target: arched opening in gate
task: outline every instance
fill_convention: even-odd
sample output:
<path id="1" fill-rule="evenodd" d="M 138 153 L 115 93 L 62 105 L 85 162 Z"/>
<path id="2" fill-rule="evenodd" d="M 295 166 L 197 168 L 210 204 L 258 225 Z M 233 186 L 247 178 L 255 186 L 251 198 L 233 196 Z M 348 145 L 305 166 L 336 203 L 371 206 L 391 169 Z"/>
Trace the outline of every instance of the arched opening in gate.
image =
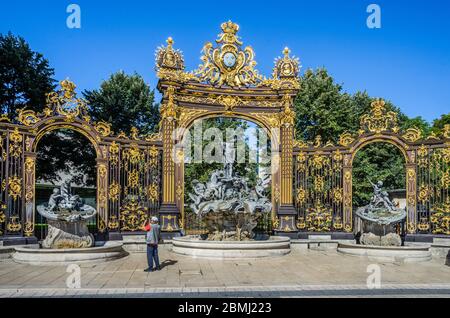
<path id="1" fill-rule="evenodd" d="M 387 191 L 392 202 L 400 208 L 405 209 L 407 204 L 406 200 L 407 196 L 406 183 L 406 153 L 400 146 L 392 142 L 382 140 L 378 140 L 362 144 L 355 151 L 353 157 L 352 170 L 353 174 L 352 179 L 352 200 L 353 210 L 366 205 L 370 203 L 374 190 L 374 185 L 381 180 L 383 190 Z"/>
<path id="2" fill-rule="evenodd" d="M 37 212 L 37 206 L 43 204 L 48 204 L 51 196 L 66 182 L 70 182 L 70 186 L 72 194 L 79 195 L 86 204 L 96 208 L 96 189 L 97 177 L 96 164 L 97 152 L 91 140 L 84 132 L 68 128 L 59 128 L 55 127 L 39 135 L 34 148 L 36 153 L 36 157 L 35 210 L 35 235 L 39 240 L 44 239 L 47 234 L 47 220 Z M 87 225 L 90 232 L 97 233 L 97 223 L 95 217 L 88 221 Z"/>
<path id="3" fill-rule="evenodd" d="M 184 227 L 186 234 L 204 234 L 208 232 L 208 224 L 201 215 L 209 207 L 213 209 L 218 209 L 220 205 L 234 204 L 235 201 L 245 201 L 244 205 L 256 204 L 264 202 L 271 204 L 272 194 L 271 137 L 267 130 L 254 122 L 244 118 L 220 116 L 222 117 L 208 117 L 195 120 L 185 132 L 183 140 L 184 150 L 184 200 L 182 213 L 184 214 Z M 254 231 L 257 235 L 271 232 L 271 210 L 261 216 Z M 252 208 L 245 205 L 243 209 Z"/>

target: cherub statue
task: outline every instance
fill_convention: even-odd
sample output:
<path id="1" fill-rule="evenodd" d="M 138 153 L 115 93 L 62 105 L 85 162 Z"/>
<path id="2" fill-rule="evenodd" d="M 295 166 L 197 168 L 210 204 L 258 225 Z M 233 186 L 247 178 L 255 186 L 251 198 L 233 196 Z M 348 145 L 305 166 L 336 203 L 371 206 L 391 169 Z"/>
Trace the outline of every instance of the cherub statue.
<path id="1" fill-rule="evenodd" d="M 60 195 L 60 190 L 59 188 L 55 188 L 54 187 L 53 192 L 50 197 L 48 203 L 48 208 L 50 211 L 54 211 L 57 207 L 59 203 L 59 202 L 62 198 L 61 193 Z"/>
<path id="2" fill-rule="evenodd" d="M 379 181 L 375 184 L 368 180 L 369 182 L 372 186 L 374 190 L 374 195 L 373 195 L 371 200 L 370 205 L 371 208 L 375 208 L 381 204 L 386 207 L 389 211 L 393 211 L 395 208 L 395 206 L 391 201 L 387 192 L 382 190 L 383 183 L 381 180 Z"/>

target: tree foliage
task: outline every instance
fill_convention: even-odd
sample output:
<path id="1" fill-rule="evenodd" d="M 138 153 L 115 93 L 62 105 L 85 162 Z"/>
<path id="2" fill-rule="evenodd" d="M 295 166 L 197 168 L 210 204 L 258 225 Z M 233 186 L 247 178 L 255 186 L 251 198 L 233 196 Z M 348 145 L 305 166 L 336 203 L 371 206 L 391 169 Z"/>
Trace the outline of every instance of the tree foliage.
<path id="1" fill-rule="evenodd" d="M 53 76 L 55 71 L 51 68 L 50 69 L 48 60 L 44 58 L 42 54 L 32 50 L 26 41 L 21 37 L 16 37 L 10 32 L 6 35 L 0 34 L 0 105 L 2 113 L 7 113 L 13 120 L 17 115 L 19 109 L 26 107 L 35 111 L 41 111 L 45 106 L 46 94 L 55 88 Z"/>
<path id="2" fill-rule="evenodd" d="M 99 90 L 87 90 L 82 93 L 88 102 L 90 114 L 93 120 L 98 121 L 102 120 L 112 124 L 112 129 L 117 133 L 121 131 L 129 133 L 133 126 L 139 129 L 141 133 L 145 134 L 156 131 L 159 123 L 159 109 L 158 105 L 154 103 L 154 93 L 146 83 L 142 77 L 138 74 L 128 75 L 121 71 L 111 75 L 109 79 L 101 83 Z"/>
<path id="3" fill-rule="evenodd" d="M 41 180 L 55 184 L 59 184 L 62 180 L 62 175 L 70 175 L 74 183 L 78 185 L 89 186 L 95 186 L 96 182 L 96 152 L 91 142 L 83 135 L 75 131 L 68 129 L 60 129 L 46 134 L 40 139 L 37 149 L 37 156 L 36 173 L 38 181 Z"/>

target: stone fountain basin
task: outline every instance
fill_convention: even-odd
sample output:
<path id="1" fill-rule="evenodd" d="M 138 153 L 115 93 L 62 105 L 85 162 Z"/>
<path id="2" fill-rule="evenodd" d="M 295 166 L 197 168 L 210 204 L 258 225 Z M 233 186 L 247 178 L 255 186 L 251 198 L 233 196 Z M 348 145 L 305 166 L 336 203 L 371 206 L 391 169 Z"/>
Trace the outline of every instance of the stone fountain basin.
<path id="1" fill-rule="evenodd" d="M 63 249 L 48 249 L 28 247 L 15 247 L 15 252 L 12 257 L 15 262 L 36 265 L 67 265 L 75 263 L 98 262 L 104 262 L 113 260 L 129 255 L 123 248 L 123 242 L 107 241 L 103 245 L 87 248 Z"/>
<path id="2" fill-rule="evenodd" d="M 172 239 L 172 251 L 176 253 L 193 257 L 210 258 L 224 259 L 273 257 L 287 255 L 290 251 L 290 237 L 271 236 L 266 240 L 231 241 L 216 241 L 202 240 L 197 236 L 185 236 L 183 237 L 176 237 Z"/>
<path id="3" fill-rule="evenodd" d="M 378 246 L 372 245 L 350 244 L 339 243 L 338 246 L 337 251 L 341 253 L 354 256 L 367 257 L 371 260 L 386 262 L 396 262 L 411 263 L 428 261 L 432 259 L 432 255 L 429 246 Z"/>

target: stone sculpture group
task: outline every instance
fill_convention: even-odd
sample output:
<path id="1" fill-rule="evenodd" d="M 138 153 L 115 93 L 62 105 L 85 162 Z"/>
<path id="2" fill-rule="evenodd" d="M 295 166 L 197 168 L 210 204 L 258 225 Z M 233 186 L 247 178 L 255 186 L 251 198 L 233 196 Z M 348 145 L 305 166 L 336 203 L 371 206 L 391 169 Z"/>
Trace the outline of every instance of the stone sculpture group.
<path id="1" fill-rule="evenodd" d="M 375 184 L 369 180 L 374 190 L 374 193 L 369 204 L 365 206 L 358 208 L 355 215 L 361 220 L 360 233 L 361 231 L 360 243 L 365 245 L 400 246 L 402 243 L 400 235 L 395 232 L 395 226 L 405 220 L 406 216 L 406 211 L 403 209 L 397 208 L 389 198 L 388 193 L 382 189 L 383 185 L 383 181 L 379 181 Z"/>
<path id="2" fill-rule="evenodd" d="M 47 204 L 39 205 L 37 207 L 38 212 L 47 219 L 48 227 L 48 232 L 46 237 L 42 243 L 42 248 L 77 248 L 90 247 L 94 245 L 94 238 L 89 232 L 85 222 L 96 215 L 96 210 L 91 206 L 84 204 L 83 199 L 78 196 L 71 193 L 70 180 L 66 180 L 59 188 L 54 188 Z"/>
<path id="3" fill-rule="evenodd" d="M 188 194 L 191 201 L 190 207 L 194 213 L 204 221 L 209 232 L 208 239 L 213 240 L 245 240 L 253 238 L 254 235 L 253 230 L 264 213 L 270 213 L 272 206 L 271 202 L 267 197 L 267 187 L 270 182 L 270 175 L 265 175 L 258 178 L 256 184 L 253 188 L 249 187 L 247 178 L 240 176 L 235 172 L 233 172 L 233 166 L 231 160 L 226 160 L 224 164 L 224 168 L 213 171 L 209 181 L 205 183 L 200 182 L 197 180 L 192 180 L 193 193 Z M 232 157 L 232 149 L 227 145 L 225 148 L 225 158 Z"/>

